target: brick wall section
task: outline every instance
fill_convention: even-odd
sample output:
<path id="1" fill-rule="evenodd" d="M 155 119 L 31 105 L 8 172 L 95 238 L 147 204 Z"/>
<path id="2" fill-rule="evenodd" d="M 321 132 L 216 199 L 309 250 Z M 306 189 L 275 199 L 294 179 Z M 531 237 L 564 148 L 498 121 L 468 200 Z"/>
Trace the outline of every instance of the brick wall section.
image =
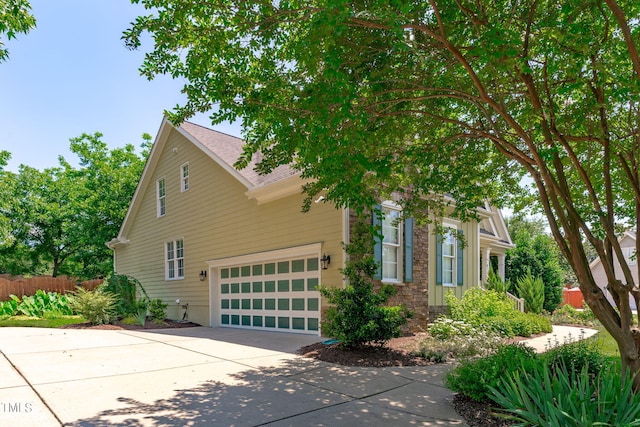
<path id="1" fill-rule="evenodd" d="M 408 310 L 413 311 L 413 318 L 409 320 L 405 328 L 405 332 L 419 332 L 425 330 L 430 317 L 429 312 L 428 295 L 429 271 L 428 273 L 429 247 L 429 225 L 421 226 L 417 224 L 414 227 L 414 238 L 413 257 L 414 275 L 413 282 L 400 285 L 395 285 L 397 294 L 389 300 L 388 305 L 395 305 L 404 304 Z M 357 218 L 351 211 L 350 218 L 350 229 L 352 229 Z M 380 285 L 381 281 L 374 281 L 375 285 Z"/>

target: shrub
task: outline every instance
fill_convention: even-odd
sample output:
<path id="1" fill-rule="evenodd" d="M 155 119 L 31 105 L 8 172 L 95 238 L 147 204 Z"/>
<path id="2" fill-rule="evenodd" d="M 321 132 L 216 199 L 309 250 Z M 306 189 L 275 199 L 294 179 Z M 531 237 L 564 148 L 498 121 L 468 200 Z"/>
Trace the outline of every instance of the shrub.
<path id="1" fill-rule="evenodd" d="M 485 291 L 478 287 L 474 287 L 466 291 L 462 299 L 458 300 L 452 292 L 448 293 L 445 298 L 450 311 L 450 317 L 455 320 L 459 320 L 467 322 L 475 326 L 480 326 L 484 323 L 486 319 L 497 317 L 509 317 L 514 310 L 510 301 L 504 296 L 495 291 L 491 290 Z"/>
<path id="2" fill-rule="evenodd" d="M 447 294 L 445 299 L 450 311 L 452 319 L 468 323 L 475 327 L 487 329 L 506 337 L 521 336 L 529 336 L 536 333 L 545 332 L 552 332 L 551 321 L 542 316 L 529 313 L 522 313 L 514 309 L 510 300 L 505 296 L 491 290 L 485 291 L 477 287 L 466 291 L 460 301 L 451 293 Z"/>
<path id="3" fill-rule="evenodd" d="M 561 363 L 557 365 L 555 373 L 548 364 L 534 364 L 527 370 L 517 370 L 509 372 L 495 386 L 491 385 L 490 398 L 501 407 L 508 417 L 525 425 L 545 426 L 640 426 L 640 395 L 632 391 L 633 383 L 628 374 L 625 378 L 606 369 L 598 372 L 594 378 L 591 377 L 586 366 L 578 372 Z"/>
<path id="4" fill-rule="evenodd" d="M 319 290 L 332 306 L 327 311 L 322 326 L 323 334 L 334 337 L 340 341 L 341 346 L 349 348 L 359 347 L 369 344 L 382 345 L 392 338 L 401 336 L 400 329 L 411 315 L 403 306 L 383 306 L 396 291 L 393 286 L 384 284 L 375 293 L 372 278 L 377 266 L 371 253 L 373 246 L 373 239 L 370 227 L 360 219 L 354 225 L 352 242 L 344 247 L 350 258 L 342 272 L 350 283 L 343 289 L 320 286 Z"/>
<path id="5" fill-rule="evenodd" d="M 522 313 L 518 312 L 511 320 L 511 329 L 516 336 L 528 336 L 540 333 L 548 333 L 552 332 L 552 326 L 550 320 L 547 318 L 538 314 L 530 313 Z"/>
<path id="6" fill-rule="evenodd" d="M 478 330 L 472 326 L 473 325 L 458 320 L 454 320 L 445 316 L 441 316 L 433 323 L 428 328 L 429 334 L 433 337 L 441 340 L 445 340 L 457 336 L 469 336 Z"/>
<path id="7" fill-rule="evenodd" d="M 81 287 L 77 287 L 71 300 L 73 308 L 80 314 L 86 318 L 89 323 L 96 324 L 105 324 L 110 322 L 116 311 L 116 296 L 100 287 L 93 291 L 89 291 Z"/>
<path id="8" fill-rule="evenodd" d="M 568 304 L 565 304 L 553 312 L 551 316 L 551 319 L 554 324 L 574 324 L 588 326 L 593 326 L 596 319 L 595 316 L 589 307 L 586 304 L 582 310 L 578 310 Z"/>
<path id="9" fill-rule="evenodd" d="M 431 337 L 421 340 L 418 344 L 416 354 L 421 355 L 425 354 L 431 351 L 443 352 L 452 357 L 464 357 L 489 354 L 495 351 L 502 341 L 501 336 L 493 331 L 482 327 L 476 327 L 464 322 L 455 320 L 442 316 L 429 326 L 428 330 Z"/>
<path id="10" fill-rule="evenodd" d="M 401 336 L 400 327 L 407 323 L 407 312 L 402 306 L 382 306 L 396 291 L 392 286 L 384 286 L 376 293 L 373 289 L 373 284 L 361 282 L 346 286 L 344 289 L 320 287 L 320 292 L 333 306 L 328 309 L 323 324 L 323 332 L 338 339 L 343 347 L 361 347 L 370 343 L 382 345 L 392 338 Z"/>
<path id="11" fill-rule="evenodd" d="M 593 380 L 599 372 L 606 367 L 606 358 L 599 349 L 596 341 L 592 340 L 580 340 L 576 342 L 568 342 L 561 345 L 557 343 L 549 350 L 544 354 L 544 358 L 551 370 L 552 374 L 556 374 L 562 366 L 566 370 L 578 374 L 586 372 Z"/>
<path id="12" fill-rule="evenodd" d="M 125 325 L 133 325 L 138 323 L 138 320 L 133 316 L 126 316 L 128 317 L 124 317 L 120 322 Z"/>
<path id="13" fill-rule="evenodd" d="M 452 390 L 463 394 L 477 401 L 487 401 L 491 393 L 490 387 L 496 387 L 499 383 L 500 379 L 517 371 L 528 370 L 531 366 L 541 363 L 532 349 L 523 345 L 513 344 L 501 346 L 494 354 L 482 358 L 464 360 L 454 369 L 445 375 L 445 385 Z"/>
<path id="14" fill-rule="evenodd" d="M 133 277 L 125 275 L 111 275 L 106 281 L 103 286 L 105 291 L 109 292 L 116 297 L 116 311 L 117 315 L 125 317 L 129 315 L 135 315 L 139 310 L 138 301 L 141 299 L 148 301 L 149 298 L 145 290 L 139 281 Z"/>
<path id="15" fill-rule="evenodd" d="M 524 299 L 525 312 L 529 312 L 539 314 L 542 312 L 544 301 L 544 283 L 540 277 L 533 277 L 529 269 L 527 273 L 522 277 L 517 280 L 516 289 L 519 296 Z"/>
<path id="16" fill-rule="evenodd" d="M 493 268 L 490 268 L 488 274 L 487 282 L 486 285 L 486 289 L 495 291 L 500 294 L 505 294 L 508 292 L 510 285 L 509 283 L 504 281 L 498 274 L 496 274 Z"/>
<path id="17" fill-rule="evenodd" d="M 148 308 L 149 314 L 152 320 L 157 321 L 163 321 L 166 317 L 166 309 L 169 305 L 164 303 L 161 299 L 154 299 L 150 301 Z"/>
<path id="18" fill-rule="evenodd" d="M 147 311 L 146 307 L 142 308 L 143 307 L 140 307 L 133 317 L 136 319 L 136 323 L 144 327 L 146 322 L 147 312 Z"/>
<path id="19" fill-rule="evenodd" d="M 413 354 L 432 360 L 429 355 L 435 353 L 442 354 L 447 357 L 457 358 L 461 357 L 482 356 L 488 355 L 493 353 L 502 345 L 502 338 L 498 335 L 492 332 L 480 329 L 472 328 L 473 332 L 468 335 L 452 335 L 448 338 L 442 339 L 431 337 L 424 338 L 419 341 Z"/>
<path id="20" fill-rule="evenodd" d="M 69 315 L 73 314 L 73 310 L 67 296 L 59 294 L 55 292 L 46 292 L 39 289 L 33 296 L 24 296 L 21 301 L 16 295 L 11 295 L 11 299 L 6 308 L 7 314 L 12 310 L 13 312 L 9 315 L 22 315 L 43 318 L 47 312 L 57 312 L 63 315 Z"/>
<path id="21" fill-rule="evenodd" d="M 15 315 L 17 312 L 17 308 L 20 302 L 20 300 L 14 295 L 10 295 L 11 299 L 7 301 L 0 302 L 0 316 L 5 317 L 9 317 Z"/>

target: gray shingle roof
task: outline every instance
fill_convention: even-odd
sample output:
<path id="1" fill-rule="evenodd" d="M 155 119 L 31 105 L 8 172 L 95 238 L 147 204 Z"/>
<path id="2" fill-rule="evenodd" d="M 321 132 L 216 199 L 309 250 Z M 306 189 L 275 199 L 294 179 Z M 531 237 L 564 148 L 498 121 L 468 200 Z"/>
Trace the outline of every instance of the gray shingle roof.
<path id="1" fill-rule="evenodd" d="M 242 153 L 244 142 L 242 139 L 223 133 L 189 122 L 183 122 L 180 127 L 184 131 L 188 133 L 205 147 L 205 149 L 209 150 L 223 161 L 238 171 L 238 173 L 254 186 L 264 185 L 276 182 L 296 174 L 296 171 L 287 165 L 279 166 L 270 173 L 266 175 L 260 175 L 255 171 L 255 167 L 258 161 L 259 156 L 255 154 L 252 161 L 245 169 L 237 169 L 233 166 Z"/>

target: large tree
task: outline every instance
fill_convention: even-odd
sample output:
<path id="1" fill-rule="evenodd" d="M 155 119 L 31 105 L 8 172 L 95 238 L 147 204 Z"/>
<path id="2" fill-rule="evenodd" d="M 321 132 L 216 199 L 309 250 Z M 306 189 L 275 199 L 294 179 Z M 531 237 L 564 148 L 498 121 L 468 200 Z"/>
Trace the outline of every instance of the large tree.
<path id="1" fill-rule="evenodd" d="M 640 358 L 628 295 L 640 300 L 640 291 L 624 261 L 621 275 L 615 275 L 614 258 L 624 260 L 615 232 L 616 221 L 637 228 L 640 217 L 640 132 L 640 59 L 637 46 L 640 34 L 640 3 L 634 0 L 583 0 L 463 1 L 437 0 L 344 2 L 339 0 L 239 1 L 140 0 L 151 12 L 138 18 L 124 34 L 126 45 L 137 48 L 147 30 L 155 41 L 140 70 L 146 77 L 166 74 L 185 79 L 186 104 L 175 108 L 170 117 L 175 124 L 197 112 L 213 110 L 212 123 L 242 118 L 247 146 L 239 165 L 246 165 L 252 153 L 263 152 L 259 170 L 265 172 L 282 163 L 291 163 L 314 181 L 305 188 L 311 196 L 323 191 L 326 200 L 355 207 L 369 204 L 393 190 L 406 190 L 404 204 L 412 211 L 441 215 L 443 202 L 455 206 L 455 214 L 465 219 L 486 196 L 499 203 L 506 190 L 497 188 L 514 182 L 516 172 L 528 173 L 554 239 L 572 267 L 588 304 L 617 342 L 624 369 L 640 373 Z M 590 272 L 585 245 L 591 245 L 604 264 L 610 290 L 618 308 L 610 306 Z M 640 376 L 635 376 L 635 387 L 640 390 Z"/>
<path id="2" fill-rule="evenodd" d="M 3 36 L 8 40 L 15 38 L 17 33 L 21 33 L 25 34 L 36 26 L 36 21 L 34 17 L 31 13 L 31 6 L 29 0 L 0 0 L 0 62 L 4 62 L 8 58 L 9 54 L 8 50 L 5 46 L 5 42 L 2 40 Z"/>
<path id="3" fill-rule="evenodd" d="M 70 150 L 79 157 L 80 167 L 75 167 L 61 157 L 59 167 L 46 169 L 42 171 L 22 164 L 17 174 L 0 169 L 0 191 L 5 198 L 0 206 L 0 225 L 5 223 L 9 231 L 4 244 L 0 246 L 0 273 L 21 274 L 50 274 L 54 276 L 64 274 L 84 278 L 92 278 L 112 272 L 112 253 L 104 244 L 116 235 L 127 210 L 143 168 L 149 150 L 150 136 L 145 134 L 142 155 L 137 154 L 133 145 L 109 150 L 100 133 L 91 135 L 85 134 L 71 140 Z"/>

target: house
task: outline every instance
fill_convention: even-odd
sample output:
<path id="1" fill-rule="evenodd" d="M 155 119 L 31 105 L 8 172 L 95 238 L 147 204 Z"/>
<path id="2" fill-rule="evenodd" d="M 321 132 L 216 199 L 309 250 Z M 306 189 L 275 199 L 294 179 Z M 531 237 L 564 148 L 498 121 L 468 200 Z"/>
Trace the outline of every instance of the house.
<path id="1" fill-rule="evenodd" d="M 108 245 L 114 251 L 114 272 L 133 276 L 141 282 L 151 298 L 159 298 L 169 304 L 168 317 L 180 320 L 187 311 L 188 319 L 204 325 L 285 331 L 319 335 L 324 305 L 316 285 L 344 286 L 340 269 L 346 264 L 341 242 L 348 242 L 354 216 L 352 211 L 317 201 L 308 213 L 302 213 L 301 176 L 287 166 L 281 166 L 266 176 L 258 175 L 251 166 L 240 171 L 232 166 L 242 151 L 243 140 L 188 122 L 178 127 L 163 119 L 146 166 L 119 233 Z M 432 313 L 443 307 L 445 291 L 453 291 L 459 296 L 471 286 L 478 285 L 487 273 L 490 258 L 496 257 L 504 275 L 504 252 L 512 246 L 500 212 L 489 205 L 478 208 L 479 222 L 461 223 L 454 219 L 443 219 L 443 225 L 453 231 L 444 236 L 435 236 L 428 226 L 419 226 L 410 218 L 403 219 L 400 207 L 391 200 L 381 203 L 383 240 L 377 243 L 375 253 L 380 262 L 379 280 L 397 286 L 396 302 L 402 302 L 415 313 L 411 327 L 424 326 Z M 457 232 L 465 235 L 466 246 L 459 245 Z"/>
<path id="2" fill-rule="evenodd" d="M 635 282 L 638 283 L 638 275 L 636 251 L 636 233 L 633 231 L 626 231 L 619 239 L 621 249 L 626 262 L 630 269 Z M 611 294 L 607 289 L 608 281 L 600 258 L 599 257 L 590 262 L 590 269 L 594 279 L 597 284 L 603 291 L 608 301 L 615 307 L 615 303 Z M 616 277 L 620 278 L 624 278 L 619 261 L 614 254 L 614 269 Z M 631 307 L 634 311 L 636 307 L 635 301 L 630 294 L 630 301 Z"/>

